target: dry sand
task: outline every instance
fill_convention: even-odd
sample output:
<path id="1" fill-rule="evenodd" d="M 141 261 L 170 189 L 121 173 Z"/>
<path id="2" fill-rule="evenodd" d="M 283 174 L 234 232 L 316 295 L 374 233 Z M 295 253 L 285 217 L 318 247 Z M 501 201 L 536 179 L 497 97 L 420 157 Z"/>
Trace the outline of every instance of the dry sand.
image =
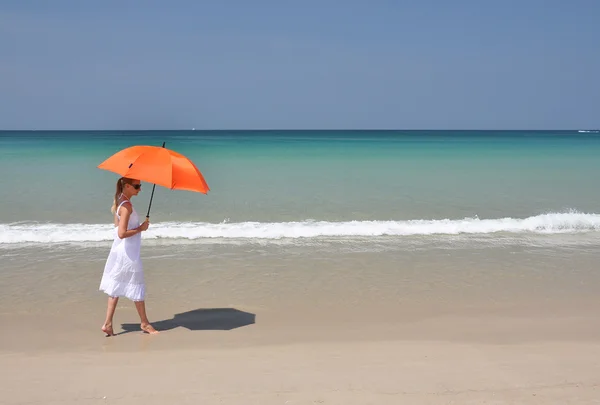
<path id="1" fill-rule="evenodd" d="M 13 404 L 39 403 L 50 404 L 312 404 L 318 403 L 347 404 L 590 404 L 600 401 L 599 376 L 600 344 L 548 343 L 525 344 L 515 346 L 402 341 L 363 342 L 311 343 L 223 349 L 182 349 L 109 353 L 74 352 L 67 354 L 25 355 L 6 355 L 2 357 L 2 403 Z"/>
<path id="2" fill-rule="evenodd" d="M 275 313 L 256 314 L 255 323 L 228 330 L 210 330 L 239 320 L 242 324 L 252 319 L 235 311 L 213 310 L 198 313 L 154 337 L 133 330 L 111 338 L 103 338 L 97 326 L 88 321 L 67 328 L 69 316 L 56 314 L 45 320 L 24 317 L 2 320 L 12 330 L 3 332 L 0 360 L 1 404 L 316 404 L 600 404 L 600 331 L 594 313 L 518 316 L 509 314 L 487 313 L 406 319 L 372 320 L 363 312 L 351 320 L 340 314 L 338 322 L 331 313 L 293 321 Z M 133 311 L 123 311 L 125 320 L 136 321 Z M 184 326 L 202 328 L 208 330 L 189 330 Z"/>

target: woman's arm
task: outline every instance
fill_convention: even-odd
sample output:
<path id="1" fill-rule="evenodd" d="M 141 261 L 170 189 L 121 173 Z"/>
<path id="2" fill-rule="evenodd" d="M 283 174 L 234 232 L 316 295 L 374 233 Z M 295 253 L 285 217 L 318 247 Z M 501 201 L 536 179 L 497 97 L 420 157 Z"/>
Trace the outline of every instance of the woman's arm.
<path id="1" fill-rule="evenodd" d="M 118 237 L 121 239 L 127 238 L 135 235 L 141 232 L 146 230 L 148 227 L 148 222 L 146 221 L 137 228 L 128 230 L 127 227 L 131 213 L 132 212 L 130 203 L 124 203 L 119 209 L 119 214 L 120 218 L 118 228 Z"/>

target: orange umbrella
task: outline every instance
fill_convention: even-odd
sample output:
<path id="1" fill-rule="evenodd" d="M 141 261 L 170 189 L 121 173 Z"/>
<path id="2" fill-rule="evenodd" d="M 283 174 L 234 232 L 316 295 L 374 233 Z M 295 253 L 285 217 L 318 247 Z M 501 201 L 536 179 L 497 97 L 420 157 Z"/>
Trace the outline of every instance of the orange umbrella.
<path id="1" fill-rule="evenodd" d="M 164 142 L 162 147 L 142 145 L 128 147 L 116 153 L 100 164 L 98 168 L 116 173 L 124 177 L 136 179 L 147 182 L 154 183 L 148 210 L 148 218 L 156 184 L 172 189 L 185 190 L 199 192 L 206 194 L 210 190 L 202 174 L 191 160 L 181 154 L 166 148 Z"/>

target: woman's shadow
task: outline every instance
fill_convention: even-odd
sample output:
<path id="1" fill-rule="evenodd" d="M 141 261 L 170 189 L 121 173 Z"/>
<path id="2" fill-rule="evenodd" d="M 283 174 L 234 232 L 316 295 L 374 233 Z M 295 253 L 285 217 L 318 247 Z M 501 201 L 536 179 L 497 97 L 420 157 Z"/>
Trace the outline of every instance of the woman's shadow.
<path id="1" fill-rule="evenodd" d="M 249 325 L 254 324 L 256 315 L 252 313 L 241 311 L 234 308 L 213 308 L 209 309 L 198 309 L 176 314 L 170 319 L 155 322 L 151 322 L 155 329 L 159 331 L 164 331 L 173 329 L 179 327 L 183 327 L 189 330 L 230 330 Z M 123 332 L 118 333 L 118 335 L 140 331 L 140 323 L 128 323 L 121 325 Z"/>

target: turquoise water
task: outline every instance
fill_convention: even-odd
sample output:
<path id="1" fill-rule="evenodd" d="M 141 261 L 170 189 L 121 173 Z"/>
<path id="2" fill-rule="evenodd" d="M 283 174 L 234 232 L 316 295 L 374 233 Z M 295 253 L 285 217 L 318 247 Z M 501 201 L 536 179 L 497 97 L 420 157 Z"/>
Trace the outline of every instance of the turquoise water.
<path id="1" fill-rule="evenodd" d="M 0 204 L 0 243 L 60 242 L 105 240 L 112 219 L 109 209 L 117 175 L 97 169 L 97 165 L 116 151 L 135 144 L 165 145 L 192 159 L 204 175 L 211 189 L 208 195 L 156 187 L 151 216 L 155 234 L 148 232 L 148 237 L 173 239 L 236 238 L 249 239 L 282 238 L 413 236 L 445 234 L 544 233 L 576 232 L 588 235 L 600 232 L 600 188 L 597 181 L 600 170 L 600 134 L 571 131 L 174 131 L 102 132 L 98 131 L 62 132 L 27 131 L 23 132 L 0 132 L 0 186 L 2 193 Z M 133 201 L 138 211 L 145 214 L 152 186 L 144 183 L 143 192 Z"/>

